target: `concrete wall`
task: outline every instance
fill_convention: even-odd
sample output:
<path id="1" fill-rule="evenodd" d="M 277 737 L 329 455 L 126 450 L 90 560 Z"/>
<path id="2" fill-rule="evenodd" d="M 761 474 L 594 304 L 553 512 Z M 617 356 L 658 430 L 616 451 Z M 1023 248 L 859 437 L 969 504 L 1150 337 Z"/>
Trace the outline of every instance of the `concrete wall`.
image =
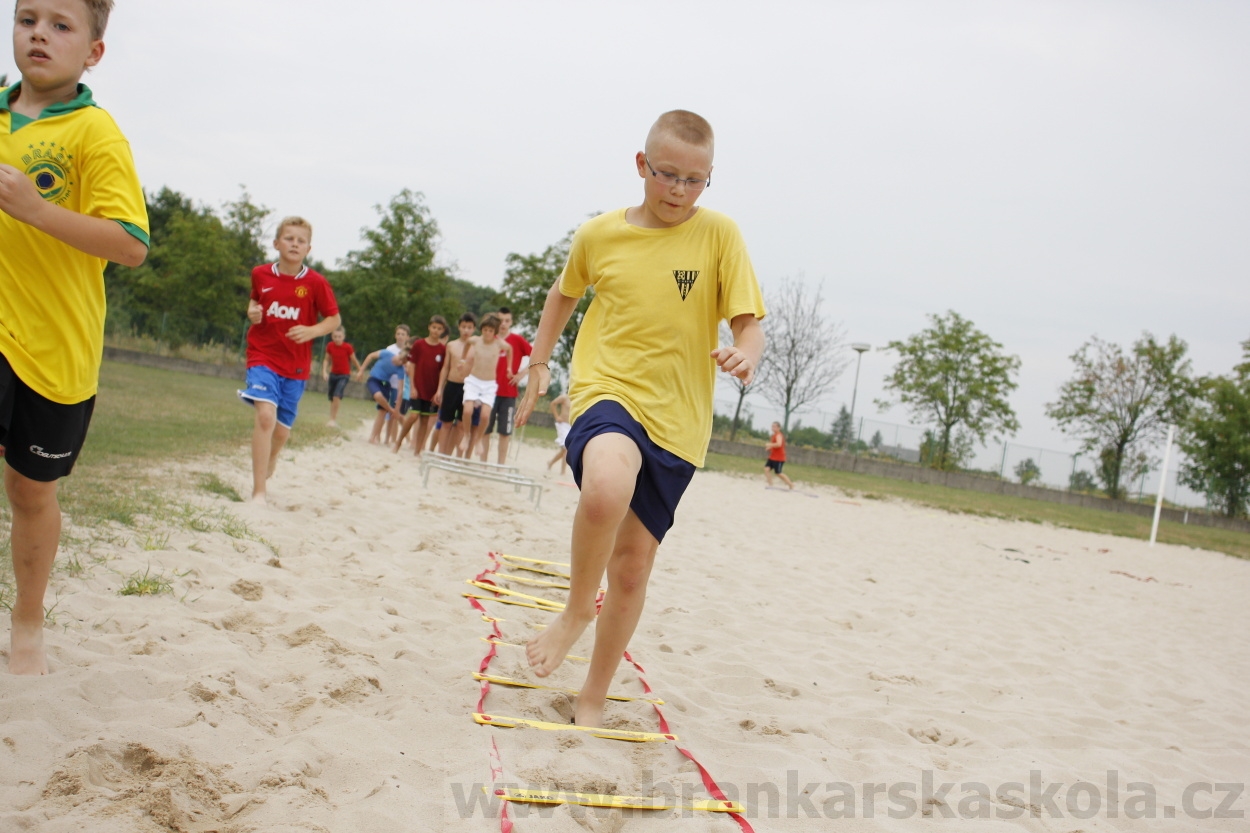
<path id="1" fill-rule="evenodd" d="M 961 472 L 950 472 L 880 460 L 852 454 L 788 446 L 787 453 L 788 462 L 887 478 L 1018 497 L 1153 518 L 1154 506 L 1150 505 L 1111 500 L 1103 497 L 1036 486 L 1028 486 L 999 479 Z M 1250 521 L 1164 507 L 1160 518 L 1174 522 L 1250 533 Z M 764 447 L 714 439 L 710 442 L 709 451 L 764 460 L 768 456 Z"/>

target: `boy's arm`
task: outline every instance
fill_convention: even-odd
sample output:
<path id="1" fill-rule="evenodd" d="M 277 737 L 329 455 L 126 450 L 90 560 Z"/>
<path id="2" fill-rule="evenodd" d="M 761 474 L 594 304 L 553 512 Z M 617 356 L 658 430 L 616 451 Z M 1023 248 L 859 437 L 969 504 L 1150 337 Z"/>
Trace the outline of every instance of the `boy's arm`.
<path id="1" fill-rule="evenodd" d="M 324 381 L 328 381 L 331 362 L 328 349 L 328 343 L 323 354 L 322 361 L 322 371 L 321 375 Z"/>
<path id="2" fill-rule="evenodd" d="M 765 336 L 759 320 L 752 314 L 748 313 L 736 316 L 729 323 L 734 336 L 733 346 L 719 348 L 710 352 L 722 372 L 726 372 L 742 380 L 748 386 L 753 380 L 760 361 L 765 344 Z"/>
<path id="3" fill-rule="evenodd" d="M 440 372 L 437 389 L 433 401 L 434 405 L 441 405 L 444 391 L 449 376 L 451 360 L 450 349 L 444 353 L 444 360 Z"/>
<path id="4" fill-rule="evenodd" d="M 360 364 L 357 372 L 358 378 L 363 377 L 370 364 L 377 359 L 382 351 L 379 350 L 367 355 L 364 361 Z"/>
<path id="5" fill-rule="evenodd" d="M 248 319 L 252 325 L 260 324 L 263 319 L 263 308 L 261 304 L 254 299 L 249 299 L 247 314 Z"/>
<path id="6" fill-rule="evenodd" d="M 353 349 L 353 351 L 351 354 L 351 362 L 355 367 L 358 373 L 363 371 L 363 367 L 360 361 L 356 356 Z"/>
<path id="7" fill-rule="evenodd" d="M 525 425 L 539 397 L 546 394 L 550 379 L 550 372 L 547 364 L 566 325 L 575 310 L 580 299 L 567 296 L 560 291 L 560 279 L 558 276 L 549 290 L 541 315 L 528 369 L 529 379 L 525 394 L 518 407 L 515 422 L 517 426 Z"/>
<path id="8" fill-rule="evenodd" d="M 81 214 L 44 200 L 31 179 L 13 166 L 0 164 L 0 210 L 66 244 L 87 254 L 131 267 L 138 267 L 146 259 L 148 247 L 113 220 Z"/>
<path id="9" fill-rule="evenodd" d="M 287 330 L 287 337 L 298 344 L 305 343 L 319 337 L 333 332 L 341 322 L 341 316 L 337 313 L 321 320 L 318 324 L 310 326 L 296 325 Z"/>

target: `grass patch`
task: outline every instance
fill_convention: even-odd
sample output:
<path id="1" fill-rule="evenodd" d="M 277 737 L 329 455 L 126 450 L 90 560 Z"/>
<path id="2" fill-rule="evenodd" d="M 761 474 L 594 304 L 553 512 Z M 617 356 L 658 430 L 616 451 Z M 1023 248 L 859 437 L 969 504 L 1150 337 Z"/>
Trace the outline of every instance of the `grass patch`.
<path id="1" fill-rule="evenodd" d="M 864 499 L 897 498 L 946 511 L 1013 520 L 1051 524 L 1055 526 L 1145 540 L 1149 539 L 1152 518 L 1009 496 L 979 492 L 788 463 L 785 471 L 793 480 L 833 486 Z M 1250 535 L 1234 531 L 1187 525 L 1161 520 L 1157 540 L 1163 543 L 1184 545 L 1221 552 L 1237 557 L 1250 559 Z M 707 470 L 747 474 L 762 478 L 763 462 L 759 460 L 709 452 L 706 465 Z"/>
<path id="2" fill-rule="evenodd" d="M 101 368 L 99 389 L 88 439 L 72 476 L 61 481 L 58 494 L 61 507 L 73 529 L 64 534 L 57 569 L 70 577 L 86 577 L 92 565 L 106 562 L 108 558 L 82 556 L 98 546 L 124 547 L 130 539 L 149 552 L 168 548 L 171 527 L 223 533 L 235 539 L 257 542 L 277 554 L 277 548 L 224 510 L 213 514 L 169 498 L 183 483 L 171 465 L 203 455 L 230 455 L 247 462 L 254 411 L 237 399 L 240 380 L 196 375 L 106 361 Z M 327 427 L 328 403 L 324 394 L 307 392 L 301 404 L 301 417 L 287 447 L 296 450 L 342 440 L 342 430 Z M 10 512 L 6 497 L 0 489 L 0 608 L 12 604 L 14 593 L 9 533 Z M 374 417 L 374 404 L 361 400 L 343 400 L 338 420 L 345 425 Z M 242 500 L 236 489 L 215 475 L 204 473 L 197 484 L 200 490 L 234 501 Z"/>
<path id="3" fill-rule="evenodd" d="M 236 489 L 220 479 L 218 475 L 211 473 L 203 473 L 198 484 L 201 491 L 225 498 L 233 502 L 242 503 L 243 499 Z"/>
<path id="4" fill-rule="evenodd" d="M 150 566 L 140 575 L 137 571 L 126 578 L 118 593 L 122 596 L 153 596 L 168 593 L 172 593 L 173 589 L 171 579 L 161 574 L 151 575 Z"/>

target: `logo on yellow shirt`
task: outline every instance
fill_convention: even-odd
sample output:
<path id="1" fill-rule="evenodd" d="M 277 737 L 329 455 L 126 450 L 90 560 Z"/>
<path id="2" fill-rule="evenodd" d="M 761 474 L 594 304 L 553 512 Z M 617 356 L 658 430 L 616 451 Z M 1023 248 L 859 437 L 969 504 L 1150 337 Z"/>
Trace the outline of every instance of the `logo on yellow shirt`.
<path id="1" fill-rule="evenodd" d="M 698 270 L 673 270 L 673 274 L 675 279 L 683 301 L 685 300 L 700 273 Z"/>
<path id="2" fill-rule="evenodd" d="M 39 146 L 32 145 L 28 146 L 28 152 L 22 156 L 22 161 L 25 166 L 25 174 L 29 177 L 44 200 L 59 204 L 68 199 L 72 183 L 69 178 L 72 167 L 72 156 L 54 142 L 45 143 L 41 142 Z"/>

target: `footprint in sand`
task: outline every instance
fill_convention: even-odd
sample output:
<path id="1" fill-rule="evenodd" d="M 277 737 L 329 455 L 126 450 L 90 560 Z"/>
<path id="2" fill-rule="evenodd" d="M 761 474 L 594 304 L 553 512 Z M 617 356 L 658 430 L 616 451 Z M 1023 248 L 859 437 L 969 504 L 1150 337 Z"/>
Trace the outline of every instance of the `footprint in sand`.
<path id="1" fill-rule="evenodd" d="M 764 681 L 765 688 L 771 692 L 780 696 L 791 698 L 799 697 L 802 693 L 799 689 L 792 687 L 778 684 L 773 680 L 769 678 Z"/>
<path id="2" fill-rule="evenodd" d="M 263 596 L 263 585 L 256 582 L 241 579 L 232 584 L 229 590 L 247 601 L 259 601 Z"/>
<path id="3" fill-rule="evenodd" d="M 908 734 L 921 743 L 950 747 L 958 745 L 963 746 L 970 745 L 970 741 L 961 742 L 958 737 L 944 733 L 936 727 L 927 727 L 919 729 L 908 729 Z"/>

